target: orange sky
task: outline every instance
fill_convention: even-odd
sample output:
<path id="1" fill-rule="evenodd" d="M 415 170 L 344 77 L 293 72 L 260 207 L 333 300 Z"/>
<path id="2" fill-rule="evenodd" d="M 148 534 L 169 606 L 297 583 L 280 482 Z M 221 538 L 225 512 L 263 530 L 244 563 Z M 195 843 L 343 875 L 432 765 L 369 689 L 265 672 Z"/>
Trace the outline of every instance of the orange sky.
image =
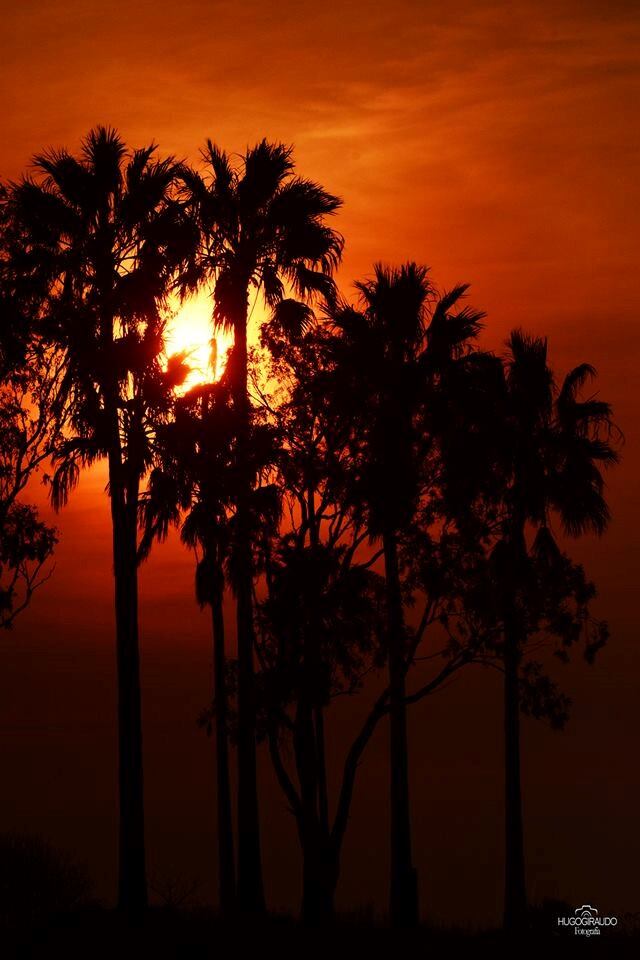
<path id="1" fill-rule="evenodd" d="M 524 3 L 334 0 L 306 7 L 299 2 L 180 2 L 24 0 L 2 11 L 0 178 L 17 177 L 35 151 L 52 144 L 74 147 L 95 123 L 115 124 L 132 146 L 156 139 L 163 151 L 194 159 L 206 135 L 233 152 L 265 136 L 295 143 L 299 169 L 346 199 L 337 224 L 347 238 L 342 284 L 368 271 L 373 261 L 411 258 L 431 264 L 438 283 L 471 282 L 473 303 L 489 312 L 486 342 L 497 346 L 513 325 L 548 334 L 559 370 L 586 359 L 596 364 L 602 396 L 612 401 L 627 438 L 624 464 L 609 484 L 616 523 L 603 543 L 579 546 L 601 588 L 600 610 L 613 624 L 611 648 L 588 677 L 580 667 L 568 682 L 576 685 L 575 724 L 563 738 L 527 726 L 530 854 L 556 893 L 631 908 L 638 883 L 621 852 L 637 841 L 633 792 L 639 787 L 621 731 L 637 730 L 636 634 L 638 470 L 635 375 L 638 363 L 637 213 L 639 205 L 640 19 L 636 3 L 624 0 Z M 113 691 L 107 509 L 100 476 L 86 478 L 69 508 L 58 520 L 63 537 L 54 578 L 0 650 L 0 710 L 9 709 L 2 746 L 14 775 L 0 811 L 6 823 L 49 833 L 62 844 L 88 855 L 107 893 L 113 873 Z M 192 722 L 207 696 L 208 627 L 191 602 L 192 560 L 172 543 L 154 556 L 142 575 L 142 616 L 150 844 L 162 862 L 184 861 L 176 872 L 208 872 L 200 850 L 212 848 L 208 746 Z M 484 676 L 459 686 L 487 719 L 482 738 L 466 730 L 464 695 L 448 693 L 414 715 L 419 856 L 436 912 L 455 920 L 450 903 L 460 888 L 466 911 L 491 917 L 499 898 L 499 754 L 486 744 L 499 735 L 494 687 Z M 355 826 L 347 875 L 347 900 L 384 902 L 384 865 Z M 279 850 L 272 835 L 264 853 L 275 902 L 288 902 L 295 887 L 274 869 Z M 363 774 L 363 785 L 384 792 L 383 762 L 374 758 Z M 427 826 L 447 811 L 453 820 L 443 840 Z M 278 830 L 288 824 L 274 791 L 275 818 Z M 166 795 L 167 782 L 178 779 L 185 790 Z M 549 765 L 557 772 L 553 787 L 543 778 Z M 183 827 L 192 816 L 201 833 Z"/>

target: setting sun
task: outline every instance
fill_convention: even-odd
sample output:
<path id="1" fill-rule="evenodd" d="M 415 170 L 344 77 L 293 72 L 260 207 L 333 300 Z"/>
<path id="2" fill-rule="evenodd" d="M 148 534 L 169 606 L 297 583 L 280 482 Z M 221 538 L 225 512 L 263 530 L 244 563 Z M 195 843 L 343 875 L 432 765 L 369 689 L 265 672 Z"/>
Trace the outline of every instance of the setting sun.
<path id="1" fill-rule="evenodd" d="M 185 353 L 190 371 L 181 389 L 187 390 L 199 384 L 213 381 L 219 378 L 224 370 L 228 352 L 233 342 L 232 334 L 219 330 L 212 339 L 211 299 L 202 293 L 189 299 L 178 307 L 175 315 L 168 325 L 165 343 L 165 351 L 167 358 L 180 353 Z"/>

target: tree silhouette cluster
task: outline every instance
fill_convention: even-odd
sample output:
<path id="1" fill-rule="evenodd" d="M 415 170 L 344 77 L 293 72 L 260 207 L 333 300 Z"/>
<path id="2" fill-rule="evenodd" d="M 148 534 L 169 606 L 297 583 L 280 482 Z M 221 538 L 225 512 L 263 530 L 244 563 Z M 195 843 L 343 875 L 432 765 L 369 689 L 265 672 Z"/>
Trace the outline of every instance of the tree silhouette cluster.
<path id="1" fill-rule="evenodd" d="M 28 605 L 34 592 L 51 575 L 50 560 L 57 540 L 56 531 L 40 520 L 36 508 L 24 500 L 25 489 L 34 473 L 48 461 L 61 425 L 58 391 L 60 386 L 61 362 L 50 347 L 31 337 L 30 319 L 36 298 L 42 294 L 37 281 L 14 270 L 10 249 L 13 225 L 4 215 L 8 210 L 7 195 L 4 189 L 0 194 L 2 217 L 0 224 L 0 382 L 0 531 L 0 628 L 10 629 L 17 617 Z"/>
<path id="2" fill-rule="evenodd" d="M 331 918 L 359 762 L 381 722 L 389 727 L 389 913 L 393 926 L 416 925 L 420 902 L 411 831 L 408 710 L 472 663 L 496 669 L 504 676 L 505 796 L 505 925 L 516 930 L 526 924 L 519 723 L 521 711 L 563 727 L 570 705 L 538 651 L 547 646 L 564 662 L 578 644 L 590 662 L 607 638 L 607 627 L 590 613 L 595 588 L 566 551 L 566 536 L 604 532 L 609 520 L 602 470 L 617 461 L 617 434 L 608 404 L 584 392 L 595 371 L 583 363 L 558 382 L 548 362 L 546 339 L 515 330 L 501 356 L 481 348 L 483 314 L 468 305 L 466 284 L 441 292 L 422 265 L 377 266 L 349 300 L 335 285 L 344 240 L 330 224 L 342 201 L 296 173 L 291 148 L 265 141 L 233 158 L 208 140 L 199 169 L 158 155 L 154 146 L 130 152 L 115 131 L 98 127 L 87 136 L 79 156 L 52 150 L 35 158 L 32 174 L 3 188 L 1 199 L 2 511 L 0 622 L 8 624 L 29 599 L 55 546 L 55 535 L 18 498 L 30 476 L 45 463 L 53 504 L 64 505 L 84 468 L 103 458 L 108 466 L 115 589 L 119 749 L 119 906 L 137 914 L 147 905 L 138 648 L 138 567 L 174 525 L 196 557 L 196 600 L 211 613 L 214 670 L 212 703 L 200 720 L 216 737 L 220 907 L 226 912 L 264 912 L 256 751 L 265 748 L 296 824 L 302 855 L 302 915 L 311 924 Z M 223 376 L 183 392 L 188 358 L 163 356 L 171 299 L 204 290 L 212 297 L 212 335 L 222 327 L 234 335 Z M 352 741 L 329 742 L 324 729 L 333 702 L 355 694 L 367 705 Z M 228 648 L 223 611 L 227 594 L 236 612 L 236 656 Z M 254 343 L 249 340 L 252 307 L 260 297 L 268 310 Z M 237 831 L 233 842 L 231 746 L 237 757 Z M 328 769 L 341 769 L 333 794 Z"/>

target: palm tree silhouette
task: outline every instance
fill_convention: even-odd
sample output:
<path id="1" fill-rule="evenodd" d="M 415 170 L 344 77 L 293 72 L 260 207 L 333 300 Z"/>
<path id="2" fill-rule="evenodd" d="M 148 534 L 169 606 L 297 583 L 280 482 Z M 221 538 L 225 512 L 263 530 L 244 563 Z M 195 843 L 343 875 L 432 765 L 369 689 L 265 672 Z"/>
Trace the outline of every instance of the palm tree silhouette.
<path id="1" fill-rule="evenodd" d="M 341 331 L 340 404 L 348 409 L 356 396 L 362 419 L 360 449 L 354 453 L 359 462 L 357 494 L 366 505 L 370 535 L 382 539 L 385 569 L 390 716 L 390 914 L 393 925 L 415 925 L 418 920 L 418 890 L 412 857 L 405 683 L 407 650 L 398 541 L 414 521 L 421 493 L 421 475 L 426 448 L 423 413 L 432 385 L 442 377 L 478 331 L 481 314 L 466 308 L 454 309 L 468 288 L 461 286 L 437 299 L 426 269 L 411 262 L 396 269 L 376 264 L 373 278 L 355 285 L 360 293 L 361 311 L 342 301 L 329 306 L 329 315 Z"/>
<path id="2" fill-rule="evenodd" d="M 79 158 L 64 150 L 47 152 L 34 158 L 34 173 L 12 188 L 12 214 L 24 233 L 23 270 L 48 281 L 48 295 L 39 320 L 39 334 L 63 353 L 65 367 L 58 400 L 67 407 L 70 432 L 59 442 L 51 495 L 56 508 L 65 503 L 82 467 L 107 457 L 113 541 L 118 689 L 119 797 L 119 907 L 136 914 L 147 905 L 145 861 L 141 716 L 138 639 L 137 518 L 141 483 L 150 462 L 150 450 L 155 422 L 168 412 L 171 386 L 184 373 L 175 365 L 165 374 L 159 363 L 164 324 L 162 312 L 176 269 L 192 248 L 193 230 L 174 194 L 180 167 L 171 159 L 156 159 L 153 145 L 129 153 L 117 131 L 98 126 L 85 138 Z"/>
<path id="3" fill-rule="evenodd" d="M 502 536 L 494 552 L 501 600 L 504 638 L 505 826 L 505 887 L 504 922 L 507 929 L 521 928 L 527 908 L 520 772 L 520 667 L 526 635 L 526 584 L 531 562 L 527 542 L 527 527 L 536 531 L 531 551 L 538 558 L 544 553 L 549 564 L 561 555 L 550 528 L 555 514 L 566 534 L 576 537 L 589 532 L 602 535 L 611 518 L 604 494 L 602 469 L 618 461 L 612 441 L 611 407 L 597 398 L 580 399 L 580 390 L 596 372 L 585 363 L 572 370 L 557 389 L 547 358 L 547 339 L 531 337 L 516 329 L 507 342 L 502 389 L 503 412 L 497 420 L 502 448 L 500 453 L 504 515 Z"/>
<path id="4" fill-rule="evenodd" d="M 157 463 L 151 474 L 148 490 L 143 500 L 142 511 L 145 532 L 142 547 L 146 554 L 155 538 L 164 539 L 171 524 L 182 523 L 181 536 L 184 543 L 196 551 L 196 598 L 200 605 L 210 607 L 213 642 L 213 700 L 215 707 L 216 773 L 219 902 L 223 913 L 229 914 L 235 906 L 235 873 L 229 753 L 228 703 L 226 683 L 227 666 L 223 607 L 225 582 L 224 565 L 228 557 L 230 534 L 228 513 L 233 503 L 234 479 L 232 459 L 234 437 L 237 428 L 225 384 L 218 383 L 195 387 L 184 396 L 176 399 L 173 418 L 158 432 Z"/>
<path id="5" fill-rule="evenodd" d="M 238 415 L 232 399 L 227 377 L 218 382 L 197 386 L 175 401 L 173 418 L 159 429 L 156 446 L 157 465 L 152 471 L 148 488 L 141 504 L 145 534 L 140 549 L 146 554 L 155 538 L 165 539 L 171 524 L 181 524 L 181 540 L 196 552 L 196 598 L 199 604 L 210 608 L 213 640 L 213 709 L 203 715 L 208 726 L 215 725 L 216 751 L 217 819 L 219 858 L 219 900 L 223 913 L 231 913 L 236 906 L 236 895 L 229 753 L 230 711 L 227 684 L 227 661 L 223 610 L 225 577 L 234 585 L 236 573 L 237 527 L 234 505 L 238 479 L 236 449 L 238 430 Z M 275 455 L 273 431 L 265 425 L 253 422 L 251 427 L 248 463 L 254 479 L 264 474 Z M 279 513 L 278 497 L 273 486 L 263 484 L 252 490 L 249 503 L 252 536 Z"/>
<path id="6" fill-rule="evenodd" d="M 342 238 L 324 221 L 340 207 L 340 200 L 312 181 L 295 176 L 291 148 L 262 140 L 235 163 L 209 140 L 203 155 L 208 167 L 205 175 L 192 172 L 185 177 L 186 194 L 201 231 L 201 255 L 193 270 L 184 274 L 183 285 L 194 287 L 204 279 L 214 279 L 214 325 L 234 331 L 234 346 L 228 362 L 228 373 L 238 417 L 236 520 L 237 524 L 236 579 L 238 658 L 238 898 L 240 909 L 251 913 L 264 911 L 256 769 L 253 592 L 249 510 L 251 479 L 248 458 L 251 405 L 248 392 L 248 364 L 247 333 L 250 316 L 249 300 L 252 289 L 273 309 L 286 300 L 287 286 L 301 299 L 331 292 L 331 275 L 341 258 Z M 291 311 L 281 311 L 284 323 Z"/>

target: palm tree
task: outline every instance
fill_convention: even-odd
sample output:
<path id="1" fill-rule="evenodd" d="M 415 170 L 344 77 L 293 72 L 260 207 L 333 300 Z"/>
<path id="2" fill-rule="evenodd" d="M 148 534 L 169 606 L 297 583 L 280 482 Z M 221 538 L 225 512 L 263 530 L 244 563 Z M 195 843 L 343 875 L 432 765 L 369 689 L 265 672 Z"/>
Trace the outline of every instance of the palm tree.
<path id="1" fill-rule="evenodd" d="M 99 127 L 87 135 L 78 158 L 65 150 L 47 152 L 34 158 L 34 174 L 11 187 L 11 213 L 23 239 L 15 264 L 25 275 L 48 279 L 48 294 L 39 318 L 39 336 L 63 352 L 65 368 L 58 400 L 67 407 L 70 430 L 59 442 L 51 491 L 55 507 L 63 505 L 79 477 L 80 467 L 107 458 L 113 541 L 118 692 L 119 793 L 119 907 L 136 914 L 146 906 L 141 714 L 138 639 L 137 518 L 141 485 L 149 463 L 155 421 L 167 413 L 172 382 L 179 369 L 163 373 L 159 360 L 164 324 L 162 311 L 176 270 L 192 249 L 193 230 L 174 194 L 180 167 L 171 159 L 156 159 L 154 145 L 130 152 L 115 130 Z"/>
<path id="2" fill-rule="evenodd" d="M 461 286 L 437 299 L 426 268 L 410 262 L 399 268 L 375 267 L 374 278 L 355 285 L 360 293 L 360 311 L 343 302 L 328 310 L 333 321 L 341 331 L 340 404 L 348 410 L 357 396 L 361 420 L 357 432 L 358 490 L 353 492 L 366 506 L 370 536 L 382 539 L 386 590 L 386 636 L 390 697 L 390 916 L 394 926 L 414 926 L 418 920 L 418 890 L 412 856 L 406 712 L 407 637 L 403 611 L 403 592 L 399 556 L 399 541 L 414 521 L 423 489 L 425 460 L 429 446 L 424 415 L 430 391 L 467 350 L 469 341 L 476 335 L 482 315 L 467 308 L 454 309 L 468 288 Z"/>
<path id="3" fill-rule="evenodd" d="M 234 502 L 238 479 L 235 451 L 238 429 L 237 416 L 226 375 L 219 382 L 196 386 L 183 396 L 176 398 L 172 418 L 157 431 L 156 462 L 142 504 L 144 534 L 140 552 L 146 555 L 155 539 L 165 539 L 171 524 L 181 524 L 181 540 L 196 553 L 195 594 L 200 607 L 210 607 L 213 644 L 213 708 L 202 715 L 207 728 L 215 727 L 216 763 L 219 903 L 224 914 L 232 913 L 236 905 L 236 891 L 229 755 L 230 713 L 223 609 L 226 573 L 232 585 L 236 577 L 237 527 Z M 253 480 L 263 480 L 277 452 L 273 429 L 263 423 L 252 422 L 248 458 Z M 249 503 L 252 535 L 268 526 L 279 512 L 279 499 L 273 486 L 260 481 L 252 491 Z"/>
<path id="4" fill-rule="evenodd" d="M 580 389 L 596 374 L 593 368 L 585 363 L 570 371 L 558 389 L 547 360 L 547 341 L 515 330 L 508 339 L 502 387 L 502 414 L 496 419 L 502 448 L 498 460 L 502 481 L 503 531 L 495 552 L 504 635 L 505 835 L 505 885 L 504 924 L 510 931 L 522 928 L 527 908 L 520 772 L 520 740 L 519 721 L 522 678 L 520 672 L 524 645 L 527 639 L 526 612 L 527 579 L 531 566 L 526 530 L 531 527 L 535 533 L 531 555 L 561 556 L 551 531 L 552 516 L 557 516 L 565 533 L 574 538 L 588 532 L 602 535 L 611 519 L 605 497 L 602 469 L 618 461 L 612 441 L 611 407 L 597 398 L 580 399 Z"/>
<path id="5" fill-rule="evenodd" d="M 253 583 L 249 512 L 251 472 L 248 466 L 248 441 L 252 411 L 248 390 L 248 358 L 247 339 L 251 292 L 261 293 L 266 305 L 273 308 L 286 301 L 288 291 L 303 299 L 332 292 L 331 274 L 341 258 L 342 238 L 324 222 L 340 207 L 340 201 L 314 182 L 295 176 L 291 148 L 264 140 L 235 162 L 209 140 L 203 155 L 208 167 L 206 174 L 190 173 L 185 179 L 185 191 L 201 232 L 201 255 L 195 268 L 184 276 L 184 285 L 194 287 L 204 278 L 214 279 L 214 325 L 233 331 L 234 345 L 229 362 L 229 377 L 238 417 L 236 520 L 237 524 L 236 583 L 238 662 L 238 894 L 239 907 L 246 912 L 264 911 L 256 770 Z"/>
<path id="6" fill-rule="evenodd" d="M 140 550 L 145 554 L 150 550 L 153 540 L 166 538 L 170 525 L 181 523 L 181 539 L 196 552 L 196 598 L 200 606 L 210 607 L 213 644 L 213 702 L 215 706 L 215 719 L 219 901 L 222 912 L 229 915 L 234 909 L 236 896 L 229 754 L 228 703 L 226 679 L 227 666 L 223 609 L 224 593 L 224 567 L 229 555 L 230 541 L 229 511 L 232 505 L 235 480 L 232 460 L 236 423 L 225 383 L 196 386 L 184 396 L 176 398 L 173 417 L 159 432 L 157 447 L 157 463 L 151 474 L 148 489 L 142 503 L 144 535 Z"/>

